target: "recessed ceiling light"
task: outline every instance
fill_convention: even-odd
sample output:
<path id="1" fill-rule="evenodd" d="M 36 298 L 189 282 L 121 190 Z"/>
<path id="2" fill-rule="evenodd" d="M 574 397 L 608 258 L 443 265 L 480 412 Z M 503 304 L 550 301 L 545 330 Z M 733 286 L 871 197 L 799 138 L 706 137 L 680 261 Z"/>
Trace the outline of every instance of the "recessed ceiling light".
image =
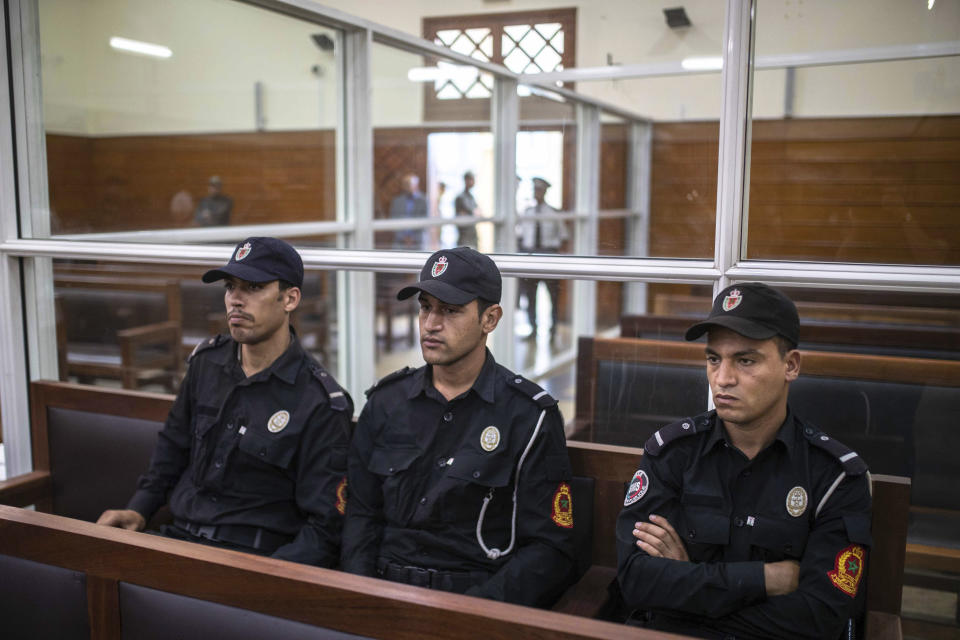
<path id="1" fill-rule="evenodd" d="M 115 49 L 127 52 L 161 58 L 170 58 L 172 55 L 172 50 L 165 46 L 119 37 L 111 37 L 109 42 L 111 47 Z"/>

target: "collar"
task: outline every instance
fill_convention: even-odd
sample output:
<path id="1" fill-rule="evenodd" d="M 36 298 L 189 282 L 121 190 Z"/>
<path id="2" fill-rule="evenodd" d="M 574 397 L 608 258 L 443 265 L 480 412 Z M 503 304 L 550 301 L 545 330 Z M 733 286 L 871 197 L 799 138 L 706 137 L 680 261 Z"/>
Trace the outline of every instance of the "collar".
<path id="1" fill-rule="evenodd" d="M 485 351 L 485 360 L 479 373 L 467 393 L 473 391 L 483 400 L 492 405 L 495 399 L 496 367 L 495 360 L 488 348 Z M 427 365 L 417 370 L 411 377 L 407 395 L 408 399 L 413 399 L 426 392 L 428 388 L 432 388 L 432 365 Z"/>
<path id="2" fill-rule="evenodd" d="M 305 353 L 291 325 L 290 330 L 291 340 L 287 348 L 269 367 L 246 379 L 251 380 L 265 378 L 274 375 L 284 382 L 291 385 L 295 383 L 300 369 L 301 363 Z M 223 350 L 223 354 L 217 354 L 224 365 L 229 363 L 243 371 L 237 356 L 241 345 L 230 338 L 232 349 Z"/>
<path id="3" fill-rule="evenodd" d="M 791 459 L 796 448 L 797 430 L 796 421 L 788 405 L 786 418 L 779 428 L 775 440 L 783 443 Z M 714 411 L 711 416 L 713 426 L 701 452 L 701 456 L 713 450 L 719 443 L 723 442 L 729 446 L 733 446 L 723 424 Z"/>

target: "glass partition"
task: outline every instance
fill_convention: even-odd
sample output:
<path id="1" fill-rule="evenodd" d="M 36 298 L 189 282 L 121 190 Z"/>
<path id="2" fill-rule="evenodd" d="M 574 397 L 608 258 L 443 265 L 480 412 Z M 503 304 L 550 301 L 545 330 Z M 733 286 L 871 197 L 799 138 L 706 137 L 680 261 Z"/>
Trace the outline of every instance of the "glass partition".
<path id="1" fill-rule="evenodd" d="M 104 261 L 55 260 L 53 270 L 58 366 L 61 380 L 128 388 L 175 392 L 184 373 L 186 359 L 196 345 L 214 335 L 227 333 L 223 282 L 203 283 L 200 278 L 207 268 L 175 265 L 116 263 Z M 305 272 L 302 301 L 291 317 L 291 322 L 303 346 L 332 371 L 337 371 L 336 279 L 331 271 L 309 270 Z"/>
<path id="2" fill-rule="evenodd" d="M 469 65 L 455 64 L 397 50 L 376 43 L 372 50 L 372 118 L 374 130 L 374 222 L 376 248 L 432 251 L 444 247 L 467 245 L 488 251 L 493 249 L 493 224 L 482 221 L 493 216 L 493 138 L 490 125 L 489 100 L 470 104 L 469 121 L 451 125 L 435 110 L 425 111 L 425 103 L 461 102 L 460 98 L 479 92 L 489 95 L 492 82 L 489 74 Z M 440 219 L 450 220 L 447 225 L 440 224 Z"/>
<path id="3" fill-rule="evenodd" d="M 42 92 L 51 234 L 58 235 L 188 229 L 198 227 L 335 220 L 337 215 L 336 134 L 341 77 L 340 38 L 336 31 L 228 0 L 175 0 L 168 2 L 93 0 L 81 3 L 39 0 Z M 153 241 L 152 235 L 125 234 L 98 238 Z M 34 237 L 45 237 L 43 224 L 34 223 Z M 189 241 L 190 233 L 176 237 Z"/>
<path id="4" fill-rule="evenodd" d="M 960 59 L 953 57 L 894 60 L 914 54 L 916 49 L 955 41 L 960 29 L 960 11 L 952 3 L 857 2 L 841 7 L 827 2 L 802 15 L 809 38 L 790 33 L 792 12 L 757 11 L 757 64 L 772 55 L 785 60 L 786 68 L 763 70 L 756 73 L 746 257 L 756 259 L 899 264 L 960 265 L 960 190 L 956 178 L 960 169 L 960 149 L 955 141 L 960 128 L 960 95 L 953 80 L 960 75 Z M 830 59 L 839 53 L 865 62 L 836 64 Z M 840 20 L 851 28 L 833 29 Z"/>

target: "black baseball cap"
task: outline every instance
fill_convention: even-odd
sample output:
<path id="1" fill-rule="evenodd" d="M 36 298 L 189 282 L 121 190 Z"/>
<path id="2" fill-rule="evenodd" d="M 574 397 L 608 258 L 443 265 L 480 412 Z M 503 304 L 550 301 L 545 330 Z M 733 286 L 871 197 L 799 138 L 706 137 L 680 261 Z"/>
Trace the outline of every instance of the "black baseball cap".
<path id="1" fill-rule="evenodd" d="M 304 270 L 302 259 L 293 247 L 281 239 L 270 237 L 250 237 L 237 244 L 228 263 L 223 267 L 207 271 L 202 277 L 203 282 L 210 283 L 231 276 L 250 282 L 260 283 L 283 279 L 297 287 L 302 287 Z"/>
<path id="2" fill-rule="evenodd" d="M 799 334 L 799 317 L 795 304 L 782 292 L 762 283 L 743 283 L 730 286 L 721 291 L 715 299 L 711 313 L 706 320 L 690 327 L 685 334 L 686 340 L 696 340 L 713 326 L 720 326 L 730 329 L 739 334 L 752 339 L 767 339 L 779 335 L 788 340 L 794 347 L 798 344 Z"/>
<path id="3" fill-rule="evenodd" d="M 459 305 L 468 303 L 478 297 L 491 302 L 499 303 L 501 298 L 502 282 L 499 270 L 491 258 L 469 247 L 464 246 L 453 249 L 437 251 L 429 257 L 421 271 L 419 283 L 402 288 L 397 295 L 397 299 L 404 300 L 422 291 L 434 296 L 445 303 Z"/>

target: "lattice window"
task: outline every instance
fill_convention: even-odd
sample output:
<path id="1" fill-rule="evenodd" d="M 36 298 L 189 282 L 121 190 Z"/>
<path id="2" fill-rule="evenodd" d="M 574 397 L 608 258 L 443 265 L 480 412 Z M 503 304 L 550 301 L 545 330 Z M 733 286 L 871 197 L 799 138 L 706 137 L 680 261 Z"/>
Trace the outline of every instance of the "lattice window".
<path id="1" fill-rule="evenodd" d="M 498 63 L 517 73 L 533 73 L 554 71 L 574 67 L 574 40 L 576 20 L 576 9 L 559 9 L 545 11 L 424 18 L 424 37 L 450 49 L 478 60 Z M 427 101 L 428 107 L 432 101 L 491 98 L 494 79 L 488 74 L 469 70 L 457 65 L 440 62 L 436 65 L 444 70 L 433 84 L 433 90 Z"/>

